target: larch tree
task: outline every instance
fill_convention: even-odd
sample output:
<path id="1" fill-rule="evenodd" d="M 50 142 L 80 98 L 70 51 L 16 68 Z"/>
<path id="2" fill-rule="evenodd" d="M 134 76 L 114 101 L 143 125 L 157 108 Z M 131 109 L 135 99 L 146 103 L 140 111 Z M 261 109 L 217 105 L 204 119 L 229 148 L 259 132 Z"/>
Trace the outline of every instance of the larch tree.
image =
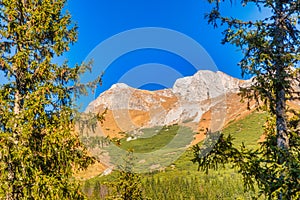
<path id="1" fill-rule="evenodd" d="M 79 191 L 79 185 L 72 176 L 74 172 L 85 168 L 95 160 L 90 157 L 79 139 L 75 129 L 75 110 L 74 98 L 86 90 L 89 85 L 80 84 L 79 76 L 91 67 L 89 63 L 70 67 L 66 62 L 60 65 L 53 62 L 53 58 L 62 56 L 77 39 L 77 27 L 72 23 L 70 14 L 64 11 L 65 0 L 0 0 L 0 68 L 8 82 L 0 83 L 0 199 L 83 199 L 84 195 Z"/>
<path id="2" fill-rule="evenodd" d="M 254 3 L 258 9 L 262 9 L 268 10 L 269 15 L 262 19 L 254 21 L 244 21 L 231 17 L 223 17 L 220 11 L 223 1 L 208 0 L 215 5 L 210 13 L 206 15 L 208 22 L 217 27 L 220 25 L 225 27 L 222 43 L 229 43 L 234 45 L 241 49 L 244 55 L 239 64 L 242 70 L 243 75 L 248 74 L 253 76 L 253 81 L 251 86 L 247 88 L 241 88 L 241 93 L 243 97 L 249 100 L 253 99 L 265 106 L 271 116 L 268 120 L 265 127 L 266 140 L 262 144 L 259 150 L 248 150 L 244 147 L 237 149 L 232 145 L 232 136 L 226 137 L 221 134 L 213 150 L 205 153 L 199 146 L 194 146 L 194 151 L 195 157 L 193 161 L 198 163 L 200 169 L 206 170 L 210 168 L 214 168 L 220 163 L 231 163 L 238 168 L 240 173 L 243 175 L 246 186 L 252 186 L 256 182 L 262 192 L 270 199 L 298 199 L 300 195 L 300 158 L 299 135 L 297 112 L 293 119 L 288 119 L 287 114 L 288 110 L 287 101 L 299 99 L 299 71 L 298 67 L 300 56 L 300 34 L 299 29 L 300 7 L 300 2 L 296 0 L 242 0 L 241 2 L 244 7 Z"/>

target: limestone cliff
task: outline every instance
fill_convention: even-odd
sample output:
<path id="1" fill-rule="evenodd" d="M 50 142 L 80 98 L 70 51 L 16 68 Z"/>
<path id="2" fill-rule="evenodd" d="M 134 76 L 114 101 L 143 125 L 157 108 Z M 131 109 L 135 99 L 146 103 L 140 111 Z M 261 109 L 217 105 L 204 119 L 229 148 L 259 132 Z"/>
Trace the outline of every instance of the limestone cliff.
<path id="1" fill-rule="evenodd" d="M 200 128 L 199 124 L 202 117 L 205 113 L 210 112 L 211 119 L 208 127 L 215 130 L 222 128 L 224 124 L 228 121 L 228 117 L 232 118 L 237 110 L 240 116 L 241 109 L 246 112 L 246 108 L 245 103 L 241 103 L 237 95 L 239 88 L 250 84 L 250 81 L 240 80 L 232 77 L 221 72 L 214 72 L 206 70 L 202 70 L 191 76 L 178 79 L 172 88 L 155 91 L 150 91 L 135 89 L 123 83 L 118 83 L 114 85 L 108 90 L 104 92 L 95 100 L 89 104 L 85 112 L 102 112 L 106 108 L 108 109 L 104 122 L 101 126 L 101 130 L 103 134 L 118 137 L 118 133 L 130 131 L 143 127 L 149 127 L 167 125 L 178 123 L 188 125 L 198 132 Z"/>

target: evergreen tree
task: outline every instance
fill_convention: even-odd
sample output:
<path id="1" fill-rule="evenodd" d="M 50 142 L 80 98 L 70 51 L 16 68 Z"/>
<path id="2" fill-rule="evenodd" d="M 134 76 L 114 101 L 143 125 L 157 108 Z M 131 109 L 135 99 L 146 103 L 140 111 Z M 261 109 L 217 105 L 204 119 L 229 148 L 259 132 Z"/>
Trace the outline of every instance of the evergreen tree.
<path id="1" fill-rule="evenodd" d="M 118 171 L 118 176 L 116 180 L 108 184 L 112 190 L 111 195 L 106 199 L 132 200 L 139 200 L 148 199 L 144 197 L 142 188 L 141 179 L 139 175 L 133 172 L 133 162 L 135 158 L 133 156 L 133 152 L 129 151 L 124 159 L 124 163 L 119 165 L 118 167 L 119 173 Z"/>
<path id="2" fill-rule="evenodd" d="M 244 21 L 230 17 L 223 17 L 220 12 L 221 1 L 209 0 L 210 3 L 216 3 L 211 12 L 207 15 L 208 21 L 216 27 L 220 24 L 226 26 L 222 43 L 230 43 L 241 49 L 244 54 L 244 57 L 239 64 L 244 74 L 254 75 L 253 82 L 250 87 L 242 89 L 242 95 L 249 100 L 254 99 L 259 103 L 263 102 L 271 116 L 267 123 L 266 133 L 267 137 L 260 150 L 256 151 L 248 150 L 244 147 L 237 149 L 233 147 L 231 135 L 226 138 L 221 134 L 215 147 L 212 151 L 204 153 L 199 146 L 194 146 L 194 151 L 195 157 L 193 161 L 198 162 L 200 169 L 216 168 L 219 163 L 225 163 L 229 162 L 233 163 L 235 167 L 238 167 L 244 178 L 246 186 L 252 186 L 256 181 L 261 190 L 270 199 L 276 198 L 281 199 L 295 199 L 299 198 L 300 192 L 300 162 L 299 131 L 293 126 L 300 120 L 289 121 L 287 117 L 288 108 L 286 104 L 288 100 L 292 100 L 299 99 L 299 91 L 294 90 L 299 84 L 299 75 L 297 67 L 300 59 L 299 30 L 298 22 L 300 15 L 300 2 L 292 0 L 290 1 L 274 0 L 242 0 L 243 7 L 253 2 L 259 9 L 262 7 L 269 10 L 271 14 L 265 18 L 254 22 L 250 21 Z M 213 133 L 208 137 L 215 137 Z"/>
<path id="3" fill-rule="evenodd" d="M 289 146 L 289 140 L 286 113 L 286 101 L 289 100 L 299 99 L 299 91 L 295 91 L 295 84 L 299 85 L 298 69 L 296 69 L 300 58 L 300 46 L 299 35 L 300 37 L 299 27 L 297 26 L 300 12 L 300 3 L 297 1 L 284 1 L 278 0 L 272 1 L 264 0 L 260 1 L 254 0 L 241 1 L 245 7 L 248 3 L 255 3 L 258 8 L 264 7 L 270 11 L 271 15 L 263 19 L 254 22 L 250 21 L 244 21 L 228 17 L 222 17 L 219 11 L 219 1 L 216 1 L 216 7 L 212 11 L 207 17 L 209 22 L 217 26 L 218 20 L 227 25 L 222 43 L 230 43 L 241 49 L 244 53 L 244 57 L 239 64 L 241 66 L 243 75 L 246 74 L 254 75 L 253 84 L 250 88 L 246 88 L 243 92 L 246 97 L 251 98 L 259 99 L 268 104 L 270 112 L 276 116 L 277 146 L 286 150 Z M 210 0 L 210 2 L 215 2 L 214 0 Z"/>
<path id="4" fill-rule="evenodd" d="M 73 98 L 86 90 L 86 85 L 79 84 L 79 75 L 90 69 L 90 65 L 79 65 L 72 68 L 68 66 L 67 62 L 61 65 L 54 63 L 52 58 L 61 56 L 65 52 L 69 50 L 69 46 L 77 40 L 77 27 L 72 24 L 70 14 L 62 12 L 66 1 L 64 0 L 0 0 L 0 69 L 5 75 L 8 82 L 0 85 L 0 199 L 84 199 L 79 189 L 79 185 L 72 179 L 73 172 L 87 167 L 93 160 L 87 153 L 79 140 L 74 128 L 74 107 Z"/>

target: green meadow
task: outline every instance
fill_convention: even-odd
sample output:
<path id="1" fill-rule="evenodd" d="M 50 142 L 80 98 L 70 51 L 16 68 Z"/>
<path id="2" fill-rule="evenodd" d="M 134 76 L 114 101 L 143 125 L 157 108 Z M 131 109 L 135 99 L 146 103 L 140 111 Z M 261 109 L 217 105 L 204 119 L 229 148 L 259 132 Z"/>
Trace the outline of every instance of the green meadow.
<path id="1" fill-rule="evenodd" d="M 161 170 L 144 170 L 140 175 L 144 196 L 154 200 L 158 199 L 163 200 L 204 199 L 214 200 L 217 199 L 252 199 L 257 195 L 257 191 L 244 191 L 242 179 L 235 169 L 228 165 L 223 168 L 216 171 L 211 170 L 207 173 L 199 171 L 196 163 L 192 163 L 193 153 L 190 147 L 179 152 L 178 159 L 174 161 L 169 161 L 165 158 L 145 158 L 145 162 L 154 163 L 154 160 L 168 165 Z M 124 151 L 131 148 L 134 152 L 143 153 L 155 152 L 161 150 L 175 139 L 175 144 L 170 146 L 169 148 L 165 148 L 163 153 L 177 151 L 174 147 L 178 147 L 189 141 L 194 133 L 189 129 L 176 125 L 165 127 L 158 127 L 142 130 L 144 133 L 143 137 L 127 142 L 125 138 L 120 141 L 120 148 Z M 258 148 L 258 141 L 262 134 L 263 130 L 263 125 L 266 119 L 266 113 L 260 112 L 254 112 L 240 120 L 231 122 L 223 131 L 225 135 L 230 134 L 235 138 L 234 143 L 238 148 L 242 143 L 249 148 Z M 115 172 L 107 176 L 100 176 L 87 180 L 83 184 L 82 189 L 89 199 L 104 199 L 109 190 L 106 184 L 117 178 L 117 173 Z M 122 155 L 113 149 L 109 149 L 113 157 L 120 157 L 120 163 Z M 134 167 L 139 170 L 138 161 Z M 145 164 L 143 169 L 151 166 Z M 156 153 L 158 157 L 163 154 Z M 179 137 L 177 140 L 173 137 Z"/>

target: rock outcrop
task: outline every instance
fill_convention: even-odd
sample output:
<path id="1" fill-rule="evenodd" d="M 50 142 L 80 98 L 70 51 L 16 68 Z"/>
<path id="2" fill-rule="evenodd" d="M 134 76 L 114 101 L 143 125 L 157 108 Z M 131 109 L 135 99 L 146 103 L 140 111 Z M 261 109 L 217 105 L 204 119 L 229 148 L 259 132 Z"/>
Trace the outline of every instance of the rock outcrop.
<path id="1" fill-rule="evenodd" d="M 150 91 L 135 89 L 123 83 L 118 83 L 114 85 L 108 90 L 102 93 L 97 99 L 90 103 L 85 112 L 102 113 L 107 107 L 107 113 L 105 117 L 105 121 L 101 124 L 101 130 L 104 135 L 112 135 L 117 138 L 120 132 L 128 132 L 143 127 L 149 127 L 167 125 L 178 123 L 187 125 L 198 131 L 202 128 L 198 126 L 202 117 L 205 113 L 210 112 L 210 121 L 209 128 L 215 130 L 221 129 L 228 119 L 228 115 L 232 117 L 234 110 L 239 110 L 246 107 L 241 103 L 237 97 L 239 87 L 244 87 L 250 84 L 250 80 L 240 80 L 232 77 L 221 72 L 215 72 L 204 70 L 198 72 L 192 76 L 178 79 L 174 84 L 173 88 L 155 91 Z M 236 109 L 230 108 L 228 104 L 236 106 Z M 229 109 L 231 113 L 228 113 Z"/>

